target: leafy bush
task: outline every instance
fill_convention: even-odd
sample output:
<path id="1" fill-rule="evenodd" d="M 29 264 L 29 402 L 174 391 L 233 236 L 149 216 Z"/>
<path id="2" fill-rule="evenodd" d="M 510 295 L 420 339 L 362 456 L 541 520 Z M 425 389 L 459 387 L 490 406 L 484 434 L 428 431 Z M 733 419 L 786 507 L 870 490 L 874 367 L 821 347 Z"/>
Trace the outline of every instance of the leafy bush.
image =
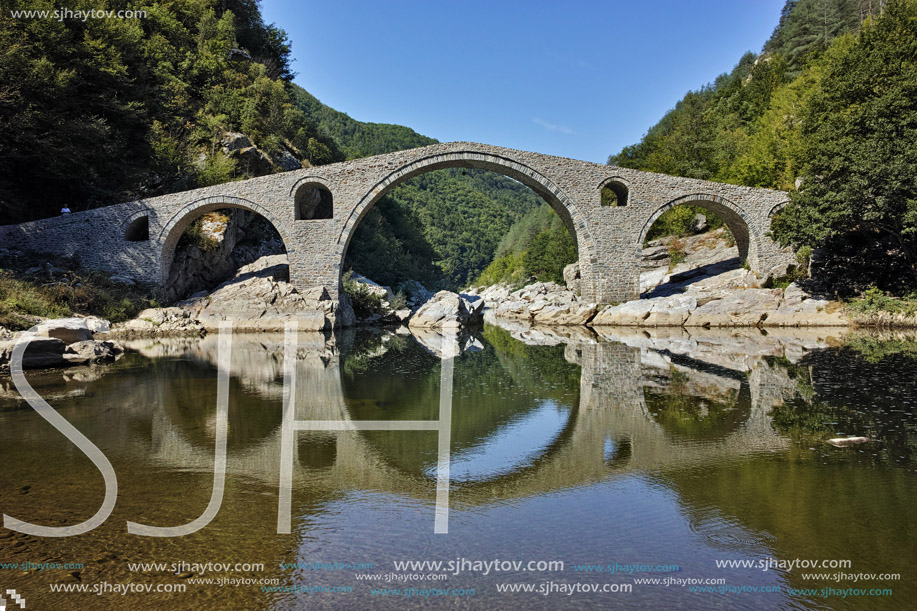
<path id="1" fill-rule="evenodd" d="M 217 151 L 215 154 L 207 156 L 202 164 L 197 170 L 195 180 L 196 186 L 202 187 L 225 183 L 237 178 L 237 160 L 227 156 L 221 151 Z"/>
<path id="2" fill-rule="evenodd" d="M 685 242 L 679 238 L 675 238 L 668 244 L 669 270 L 674 269 L 677 265 L 685 260 L 687 255 L 685 250 L 686 246 Z"/>
<path id="3" fill-rule="evenodd" d="M 345 293 L 350 300 L 355 313 L 361 317 L 367 317 L 376 314 L 382 314 L 382 298 L 371 291 L 369 287 L 353 278 L 353 270 L 348 270 L 342 277 L 342 286 Z"/>
<path id="4" fill-rule="evenodd" d="M 402 290 L 398 290 L 394 295 L 389 304 L 390 308 L 393 310 L 399 310 L 404 309 L 408 307 L 407 298 Z"/>
<path id="5" fill-rule="evenodd" d="M 222 226 L 224 231 L 229 222 L 229 215 L 224 212 L 211 212 L 195 219 L 186 229 L 183 233 L 180 239 L 179 248 L 190 246 L 196 247 L 202 251 L 206 252 L 214 250 L 220 246 L 221 242 L 210 233 L 204 231 L 203 224 L 207 222 L 218 227 Z"/>
<path id="6" fill-rule="evenodd" d="M 867 315 L 883 312 L 912 316 L 917 314 L 917 295 L 911 294 L 902 298 L 894 297 L 875 287 L 871 287 L 862 294 L 859 298 L 851 300 L 848 304 L 848 308 L 855 313 Z"/>

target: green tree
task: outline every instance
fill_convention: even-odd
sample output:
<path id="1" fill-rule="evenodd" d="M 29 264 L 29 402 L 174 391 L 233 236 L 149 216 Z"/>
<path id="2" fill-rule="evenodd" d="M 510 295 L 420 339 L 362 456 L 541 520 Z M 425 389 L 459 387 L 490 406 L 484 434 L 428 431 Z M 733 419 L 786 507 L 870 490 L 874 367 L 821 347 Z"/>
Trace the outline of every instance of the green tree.
<path id="1" fill-rule="evenodd" d="M 781 14 L 780 20 L 771 37 L 764 47 L 764 52 L 770 54 L 779 54 L 787 58 L 791 71 L 798 73 L 805 64 L 827 48 L 833 39 L 845 33 L 855 32 L 862 20 L 879 10 L 881 0 L 868 1 L 859 0 L 787 0 Z"/>
<path id="2" fill-rule="evenodd" d="M 801 155 L 805 179 L 800 190 L 774 224 L 775 235 L 783 242 L 824 246 L 852 231 L 871 232 L 878 237 L 889 236 L 907 261 L 912 275 L 913 286 L 917 286 L 917 0 L 891 0 L 882 15 L 864 27 L 858 36 L 839 39 L 827 53 L 824 77 L 805 114 L 802 127 L 803 148 Z"/>
<path id="3" fill-rule="evenodd" d="M 748 141 L 725 175 L 727 181 L 749 186 L 791 190 L 795 188 L 795 181 L 802 142 L 802 113 L 818 90 L 823 71 L 819 62 L 811 65 L 795 80 L 775 91 L 766 110 L 753 123 Z"/>
<path id="4" fill-rule="evenodd" d="M 555 232 L 547 230 L 536 235 L 523 256 L 523 265 L 526 273 L 542 281 L 552 281 L 563 284 L 563 269 L 567 264 L 576 261 L 576 249 L 572 238 L 566 230 Z"/>

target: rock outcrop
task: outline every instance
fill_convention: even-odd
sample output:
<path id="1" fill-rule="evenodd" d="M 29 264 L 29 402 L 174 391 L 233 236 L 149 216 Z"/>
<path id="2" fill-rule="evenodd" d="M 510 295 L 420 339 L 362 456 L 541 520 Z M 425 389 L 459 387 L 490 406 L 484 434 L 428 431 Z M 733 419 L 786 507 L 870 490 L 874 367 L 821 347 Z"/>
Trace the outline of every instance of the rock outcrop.
<path id="1" fill-rule="evenodd" d="M 103 341 L 87 340 L 73 343 L 67 346 L 62 356 L 65 360 L 71 364 L 85 364 L 111 362 L 115 360 L 119 355 L 123 353 L 123 348 L 118 344 L 112 341 Z"/>
<path id="2" fill-rule="evenodd" d="M 264 256 L 251 264 L 239 268 L 234 277 L 220 285 L 211 293 L 202 292 L 191 296 L 174 307 L 143 310 L 135 319 L 116 327 L 113 332 L 129 336 L 199 334 L 205 331 L 216 331 L 222 321 L 233 320 L 234 329 L 251 331 L 282 330 L 287 322 L 296 321 L 302 331 L 330 330 L 337 324 L 352 324 L 352 310 L 332 300 L 326 287 L 317 287 L 300 293 L 287 281 L 288 267 L 286 255 Z"/>
<path id="3" fill-rule="evenodd" d="M 580 301 L 572 289 L 550 282 L 538 282 L 513 291 L 509 286 L 501 284 L 479 289 L 470 289 L 467 294 L 479 296 L 494 312 L 495 316 L 505 319 L 549 325 L 582 325 L 588 323 L 597 311 L 595 304 Z M 575 283 L 573 269 L 568 274 Z"/>
<path id="4" fill-rule="evenodd" d="M 74 317 L 43 321 L 29 331 L 9 335 L 8 339 L 0 342 L 0 371 L 7 371 L 11 364 L 13 352 L 18 342 L 28 338 L 28 344 L 23 355 L 22 364 L 23 369 L 35 369 L 114 361 L 123 353 L 123 348 L 115 342 L 94 339 L 94 334 L 109 332 L 110 322 L 96 318 L 78 318 Z"/>
<path id="5" fill-rule="evenodd" d="M 448 291 L 440 291 L 420 307 L 409 320 L 409 327 L 414 328 L 458 329 L 483 325 L 483 313 L 484 301 L 480 296 L 455 293 Z"/>
<path id="6" fill-rule="evenodd" d="M 577 296 L 578 268 L 575 264 L 564 269 L 566 288 L 550 282 L 538 282 L 516 290 L 506 285 L 497 285 L 469 291 L 482 297 L 492 315 L 498 319 L 541 325 L 571 325 L 665 327 L 669 326 L 710 327 L 762 326 L 771 327 L 815 327 L 850 326 L 840 304 L 808 293 L 794 283 L 785 290 L 762 288 L 756 276 L 741 265 L 736 248 L 728 243 L 723 228 L 708 233 L 686 238 L 666 238 L 651 242 L 643 252 L 644 271 L 640 277 L 643 299 L 603 306 L 584 302 Z"/>

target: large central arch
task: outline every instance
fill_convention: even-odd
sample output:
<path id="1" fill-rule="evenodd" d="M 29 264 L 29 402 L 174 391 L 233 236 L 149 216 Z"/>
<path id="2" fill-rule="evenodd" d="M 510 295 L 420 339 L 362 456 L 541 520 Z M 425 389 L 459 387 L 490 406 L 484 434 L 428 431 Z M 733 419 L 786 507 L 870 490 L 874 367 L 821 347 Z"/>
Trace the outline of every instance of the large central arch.
<path id="1" fill-rule="evenodd" d="M 369 189 L 350 212 L 335 245 L 334 257 L 339 281 L 345 257 L 356 228 L 375 203 L 397 185 L 423 173 L 450 168 L 472 168 L 495 172 L 516 180 L 528 187 L 545 200 L 559 216 L 575 242 L 584 285 L 592 282 L 589 269 L 596 260 L 595 244 L 583 215 L 572 200 L 554 183 L 542 174 L 528 166 L 512 159 L 493 154 L 469 151 L 462 151 L 425 157 L 404 165 L 393 171 Z"/>

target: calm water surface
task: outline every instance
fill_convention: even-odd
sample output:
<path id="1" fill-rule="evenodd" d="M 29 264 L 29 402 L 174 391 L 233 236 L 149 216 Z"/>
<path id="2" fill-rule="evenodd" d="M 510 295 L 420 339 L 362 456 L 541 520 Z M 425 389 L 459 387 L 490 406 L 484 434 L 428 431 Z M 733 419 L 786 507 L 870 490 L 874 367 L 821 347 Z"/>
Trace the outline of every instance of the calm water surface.
<path id="1" fill-rule="evenodd" d="M 917 382 L 917 359 L 908 340 L 862 336 L 842 344 L 828 332 L 765 335 L 759 332 L 610 332 L 526 330 L 487 326 L 482 333 L 457 339 L 377 331 L 297 335 L 294 364 L 285 357 L 284 335 L 234 334 L 230 359 L 226 484 L 219 512 L 209 526 L 184 537 L 156 538 L 127 534 L 126 521 L 159 526 L 183 525 L 202 515 L 211 497 L 217 427 L 218 338 L 137 341 L 115 365 L 29 374 L 29 384 L 109 457 L 119 480 L 117 505 L 103 526 L 81 536 L 45 539 L 0 528 L 0 586 L 25 596 L 29 609 L 296 609 L 300 608 L 665 609 L 901 609 L 917 607 Z M 0 378 L 0 509 L 9 516 L 52 527 L 79 523 L 95 513 L 105 495 L 102 476 L 85 455 L 26 404 L 8 378 Z M 437 430 L 302 430 L 292 435 L 292 532 L 278 535 L 285 386 L 296 421 L 375 422 L 430 421 Z M 449 468 L 447 533 L 435 533 L 437 490 Z M 869 436 L 869 443 L 836 449 L 825 440 L 846 435 Z M 397 568 L 395 561 L 443 561 L 443 568 Z M 496 560 L 546 563 L 524 571 L 490 563 Z M 847 563 L 813 570 L 788 565 L 810 560 Z M 248 564 L 229 571 L 192 565 L 206 563 Z M 155 590 L 119 594 L 128 582 Z M 155 592 L 181 583 L 185 592 Z M 56 568 L 55 563 L 80 563 L 82 568 Z M 51 592 L 67 585 L 87 592 Z M 22 570 L 27 561 L 43 568 Z"/>

